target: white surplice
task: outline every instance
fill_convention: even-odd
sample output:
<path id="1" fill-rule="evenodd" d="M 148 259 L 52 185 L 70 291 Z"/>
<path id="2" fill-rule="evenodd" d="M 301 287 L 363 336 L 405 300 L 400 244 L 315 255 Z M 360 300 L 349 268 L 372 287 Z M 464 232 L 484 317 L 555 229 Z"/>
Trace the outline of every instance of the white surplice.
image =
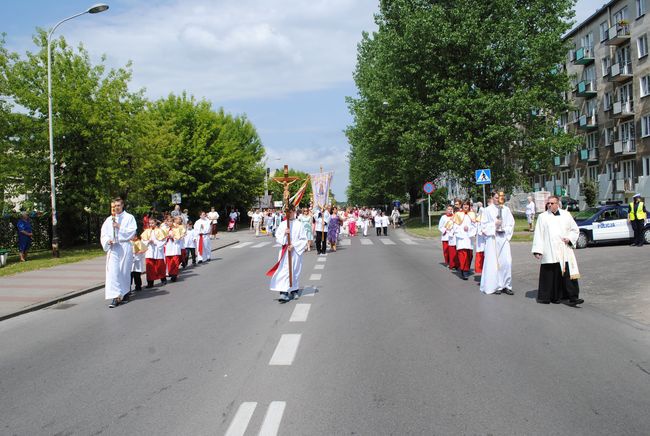
<path id="1" fill-rule="evenodd" d="M 103 250 L 107 253 L 106 262 L 105 299 L 121 298 L 130 291 L 131 273 L 133 262 L 133 247 L 131 241 L 135 235 L 137 230 L 137 226 L 135 218 L 130 213 L 123 212 L 115 216 L 115 220 L 119 224 L 119 228 L 114 231 L 112 216 L 108 217 L 104 222 L 101 229 L 100 240 Z"/>
<path id="2" fill-rule="evenodd" d="M 456 240 L 456 246 L 457 250 L 467 249 L 472 250 L 473 248 L 473 239 L 477 232 L 475 223 L 472 220 L 468 214 L 463 213 L 459 213 L 458 216 L 462 217 L 460 224 L 454 224 L 453 230 Z M 467 227 L 467 230 L 464 228 Z"/>
<path id="3" fill-rule="evenodd" d="M 197 245 L 196 252 L 197 260 L 198 262 L 210 260 L 211 258 L 211 242 L 210 238 L 211 224 L 210 220 L 206 218 L 201 218 L 196 221 L 194 225 L 194 230 L 196 231 L 198 240 Z M 200 248 L 203 251 L 202 255 L 199 251 Z M 202 242 L 202 248 L 200 246 Z"/>
<path id="4" fill-rule="evenodd" d="M 496 223 L 499 211 L 498 207 L 494 205 L 490 205 L 483 210 L 480 227 L 485 239 L 484 262 L 480 285 L 480 291 L 486 294 L 491 294 L 497 291 L 505 288 L 512 289 L 511 270 L 512 260 L 509 242 L 514 232 L 515 221 L 510 209 L 506 206 L 502 207 L 502 217 L 501 232 L 497 232 Z"/>
<path id="5" fill-rule="evenodd" d="M 540 214 L 536 223 L 533 244 L 531 252 L 542 254 L 541 264 L 550 264 L 559 263 L 563 275 L 568 262 L 571 279 L 578 279 L 580 276 L 573 248 L 576 244 L 579 234 L 579 228 L 570 213 L 564 210 L 558 209 L 559 215 L 554 215 L 550 210 Z M 570 246 L 561 239 L 563 238 L 568 239 L 572 245 Z"/>
<path id="6" fill-rule="evenodd" d="M 299 290 L 299 279 L 302 266 L 302 255 L 307 247 L 308 239 L 304 226 L 298 220 L 291 220 L 290 230 L 292 248 L 291 253 L 292 277 L 292 284 L 290 287 L 289 278 L 289 271 L 288 252 L 287 250 L 282 257 L 282 248 L 278 256 L 280 263 L 277 269 L 273 275 L 270 282 L 270 290 L 277 292 L 289 292 Z M 285 232 L 287 228 L 287 220 L 283 220 L 276 231 L 276 242 L 283 246 L 287 244 L 287 236 Z"/>

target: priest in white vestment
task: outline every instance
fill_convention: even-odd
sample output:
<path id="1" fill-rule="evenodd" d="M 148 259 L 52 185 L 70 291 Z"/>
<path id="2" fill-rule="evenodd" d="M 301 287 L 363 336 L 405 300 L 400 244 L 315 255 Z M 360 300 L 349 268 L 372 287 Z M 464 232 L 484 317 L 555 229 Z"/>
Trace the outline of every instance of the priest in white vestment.
<path id="1" fill-rule="evenodd" d="M 559 197 L 551 195 L 547 200 L 547 211 L 539 215 L 535 228 L 532 252 L 536 258 L 541 260 L 537 301 L 542 304 L 558 303 L 563 299 L 567 299 L 569 305 L 575 306 L 585 301 L 579 298 L 579 289 L 578 280 L 580 276 L 574 252 L 574 248 L 579 236 L 579 229 L 570 213 L 561 209 Z"/>
<path id="2" fill-rule="evenodd" d="M 480 224 L 482 232 L 485 237 L 484 262 L 480 285 L 480 292 L 487 294 L 496 294 L 505 293 L 513 296 L 511 270 L 512 260 L 510 246 L 510 240 L 514 232 L 515 220 L 510 210 L 505 204 L 505 196 L 502 192 L 492 194 L 493 204 L 485 208 Z"/>
<path id="3" fill-rule="evenodd" d="M 210 261 L 211 257 L 211 243 L 210 239 L 211 223 L 206 214 L 205 211 L 201 211 L 200 218 L 195 222 L 194 227 L 198 237 L 197 248 L 196 250 L 198 263 Z"/>
<path id="4" fill-rule="evenodd" d="M 293 298 L 297 298 L 300 286 L 299 281 L 302 265 L 302 255 L 307 247 L 308 241 L 308 237 L 302 224 L 294 219 L 295 215 L 293 207 L 287 212 L 287 219 L 281 222 L 275 233 L 276 242 L 282 246 L 278 258 L 278 262 L 266 275 L 271 275 L 270 290 L 281 293 L 279 301 L 284 303 L 290 299 L 289 294 L 290 292 Z M 291 255 L 292 279 L 290 284 L 289 263 L 289 252 Z M 291 243 L 288 245 L 288 236 L 289 234 Z"/>
<path id="5" fill-rule="evenodd" d="M 131 242 L 137 231 L 136 219 L 129 213 L 124 211 L 124 204 L 122 198 L 116 198 L 111 202 L 112 214 L 104 222 L 101 229 L 100 240 L 103 250 L 107 253 L 106 262 L 105 299 L 111 300 L 109 307 L 115 307 L 128 299 L 127 295 L 130 291 L 131 273 L 133 262 L 133 247 Z"/>

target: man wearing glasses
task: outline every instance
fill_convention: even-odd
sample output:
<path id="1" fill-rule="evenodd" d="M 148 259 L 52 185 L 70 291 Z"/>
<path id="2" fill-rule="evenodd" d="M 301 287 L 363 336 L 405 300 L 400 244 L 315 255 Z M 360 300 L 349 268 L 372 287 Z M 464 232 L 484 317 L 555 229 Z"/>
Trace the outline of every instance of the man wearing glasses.
<path id="1" fill-rule="evenodd" d="M 532 253 L 537 259 L 541 259 L 537 302 L 543 304 L 553 303 L 558 304 L 563 299 L 568 299 L 568 305 L 576 306 L 585 302 L 579 298 L 579 289 L 578 280 L 580 276 L 574 252 L 574 248 L 579 235 L 579 229 L 570 213 L 560 208 L 559 196 L 550 196 L 547 201 L 547 211 L 540 215 L 536 224 L 532 249 Z"/>

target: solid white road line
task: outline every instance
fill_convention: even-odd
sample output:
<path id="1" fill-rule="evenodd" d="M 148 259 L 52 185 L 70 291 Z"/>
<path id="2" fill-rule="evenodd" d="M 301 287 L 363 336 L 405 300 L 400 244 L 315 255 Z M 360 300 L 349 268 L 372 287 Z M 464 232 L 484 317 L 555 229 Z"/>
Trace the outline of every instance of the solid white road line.
<path id="1" fill-rule="evenodd" d="M 306 322 L 309 312 L 311 304 L 296 304 L 293 312 L 290 318 L 289 322 Z"/>
<path id="2" fill-rule="evenodd" d="M 321 274 L 311 274 L 309 278 L 310 281 L 313 281 L 320 280 L 322 276 Z"/>
<path id="3" fill-rule="evenodd" d="M 315 270 L 323 270 L 325 267 L 325 265 L 323 264 L 316 264 L 314 267 Z"/>
<path id="4" fill-rule="evenodd" d="M 351 240 L 349 239 L 342 239 L 339 243 L 340 246 L 350 246 L 351 244 Z"/>
<path id="5" fill-rule="evenodd" d="M 369 239 L 360 239 L 361 245 L 373 245 L 374 243 Z"/>
<path id="6" fill-rule="evenodd" d="M 291 365 L 295 357 L 299 343 L 301 338 L 301 334 L 283 334 L 270 360 L 269 365 Z"/>
<path id="7" fill-rule="evenodd" d="M 392 240 L 385 238 L 387 239 L 378 239 L 385 245 L 397 245 Z"/>
<path id="8" fill-rule="evenodd" d="M 408 245 L 416 245 L 418 244 L 414 241 L 410 239 L 406 238 L 399 238 L 401 239 L 399 240 Z"/>
<path id="9" fill-rule="evenodd" d="M 257 404 L 256 402 L 243 402 L 239 407 L 232 421 L 225 434 L 225 436 L 243 436 L 245 433 L 253 414 Z"/>
<path id="10" fill-rule="evenodd" d="M 253 243 L 254 242 L 245 242 L 237 244 L 236 244 L 232 246 L 232 248 L 237 249 L 245 247 Z"/>
<path id="11" fill-rule="evenodd" d="M 270 244 L 272 242 L 268 241 L 266 242 L 262 242 L 255 245 L 250 248 L 260 248 Z"/>
<path id="12" fill-rule="evenodd" d="M 259 436 L 275 436 L 278 434 L 279 428 L 283 415 L 284 411 L 286 407 L 286 402 L 282 401 L 274 401 L 270 403 L 259 433 Z"/>

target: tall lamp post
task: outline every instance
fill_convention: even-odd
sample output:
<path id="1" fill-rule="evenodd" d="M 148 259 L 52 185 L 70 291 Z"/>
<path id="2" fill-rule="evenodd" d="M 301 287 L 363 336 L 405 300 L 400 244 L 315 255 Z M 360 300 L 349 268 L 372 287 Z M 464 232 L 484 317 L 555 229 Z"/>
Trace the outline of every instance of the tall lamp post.
<path id="1" fill-rule="evenodd" d="M 97 4 L 84 11 L 59 21 L 50 31 L 47 36 L 47 73 L 48 95 L 48 117 L 49 139 L 50 167 L 51 203 L 52 225 L 52 251 L 53 257 L 59 257 L 59 253 L 57 227 L 56 200 L 55 181 L 55 166 L 53 140 L 52 98 L 51 79 L 51 38 L 56 29 L 65 22 L 73 19 L 87 13 L 94 14 L 108 10 L 109 6 L 105 4 Z"/>

